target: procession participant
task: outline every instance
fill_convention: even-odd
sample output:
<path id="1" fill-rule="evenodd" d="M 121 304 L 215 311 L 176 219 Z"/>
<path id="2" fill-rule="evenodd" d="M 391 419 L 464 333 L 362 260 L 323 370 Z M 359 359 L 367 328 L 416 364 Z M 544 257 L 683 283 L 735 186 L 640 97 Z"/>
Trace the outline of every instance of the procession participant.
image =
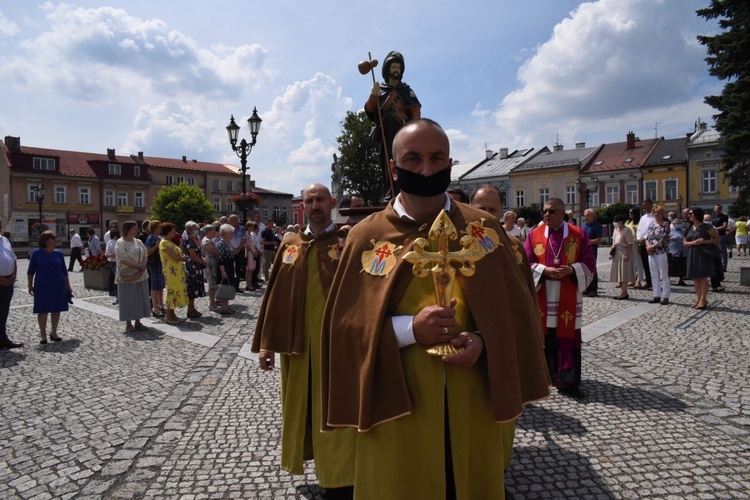
<path id="1" fill-rule="evenodd" d="M 603 227 L 600 223 L 596 221 L 596 215 L 593 209 L 587 208 L 584 212 L 584 222 L 582 229 L 585 231 L 591 245 L 595 261 L 596 262 L 598 250 L 598 246 L 602 243 L 603 237 Z M 595 266 L 593 280 L 586 290 L 584 291 L 584 295 L 588 297 L 598 297 L 598 271 Z"/>
<path id="2" fill-rule="evenodd" d="M 421 105 L 414 92 L 409 86 L 401 81 L 405 70 L 404 58 L 401 53 L 396 51 L 391 51 L 384 60 L 381 71 L 384 82 L 373 84 L 371 93 L 364 107 L 367 117 L 375 124 L 371 133 L 371 138 L 377 142 L 380 152 L 380 161 L 382 172 L 383 198 L 389 200 L 391 196 L 391 189 L 389 160 L 393 157 L 392 144 L 396 134 L 407 122 L 421 117 Z M 394 185 L 395 193 L 398 194 L 398 188 Z M 385 136 L 385 145 L 382 143 Z"/>
<path id="3" fill-rule="evenodd" d="M 525 403 L 547 397 L 549 381 L 544 364 L 539 308 L 500 224 L 481 210 L 451 200 L 445 192 L 449 184 L 451 163 L 448 138 L 442 128 L 432 120 L 418 119 L 406 124 L 395 137 L 391 172 L 401 192 L 383 211 L 375 213 L 351 228 L 326 306 L 322 332 L 323 428 L 357 427 L 355 490 L 356 498 L 504 498 L 503 470 L 511 454 L 515 423 Z M 420 266 L 404 259 L 427 249 L 419 238 L 427 238 L 430 226 L 447 220 L 465 236 L 442 250 L 474 260 L 454 279 L 452 297 L 447 307 L 439 305 L 432 279 L 416 277 L 412 271 Z M 427 350 L 447 342 L 464 351 L 440 357 L 427 354 Z"/>
<path id="4" fill-rule="evenodd" d="M 582 293 L 592 282 L 596 266 L 595 258 L 586 233 L 578 227 L 564 221 L 565 205 L 560 198 L 552 198 L 544 204 L 543 221 L 530 234 L 524 245 L 538 288 L 537 296 L 546 328 L 544 343 L 548 369 L 553 383 L 561 394 L 576 398 L 582 398 L 586 395 L 579 388 L 581 381 L 581 351 Z"/>
<path id="5" fill-rule="evenodd" d="M 274 353 L 281 353 L 282 426 L 281 451 L 281 468 L 293 474 L 304 473 L 303 460 L 314 459 L 320 486 L 325 489 L 323 498 L 351 498 L 353 484 L 355 432 L 350 428 L 321 434 L 320 341 L 320 330 L 324 307 L 339 257 L 337 234 L 330 215 L 336 203 L 327 187 L 314 183 L 303 192 L 304 212 L 309 223 L 304 232 L 294 233 L 282 242 L 277 253 L 267 290 L 262 303 L 253 340 L 252 350 L 259 353 L 261 369 L 268 370 L 274 367 Z"/>

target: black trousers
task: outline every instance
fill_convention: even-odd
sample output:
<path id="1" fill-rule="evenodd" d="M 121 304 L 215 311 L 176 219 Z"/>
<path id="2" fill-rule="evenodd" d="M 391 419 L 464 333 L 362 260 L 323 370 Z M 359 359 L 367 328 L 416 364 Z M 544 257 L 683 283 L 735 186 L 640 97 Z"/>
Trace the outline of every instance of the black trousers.
<path id="1" fill-rule="evenodd" d="M 260 287 L 259 279 L 259 275 L 261 270 L 261 254 L 259 250 L 258 256 L 255 259 L 255 268 L 252 274 L 252 284 L 255 288 Z"/>
<path id="2" fill-rule="evenodd" d="M 9 309 L 14 291 L 14 286 L 12 285 L 7 287 L 0 286 L 0 343 L 6 343 L 10 341 L 7 335 L 6 325 L 9 314 Z"/>
<path id="3" fill-rule="evenodd" d="M 235 262 L 235 271 L 234 284 L 236 288 L 239 288 L 241 281 L 245 279 L 245 276 L 247 264 L 247 259 L 245 249 L 243 248 L 236 254 L 234 258 Z"/>
<path id="4" fill-rule="evenodd" d="M 83 265 L 82 254 L 82 247 L 72 247 L 71 250 L 70 259 L 68 269 L 69 273 L 73 271 L 75 262 L 78 261 L 82 268 Z"/>
<path id="5" fill-rule="evenodd" d="M 652 288 L 652 284 L 647 249 L 645 245 L 640 245 L 640 243 L 638 247 L 639 249 L 639 253 L 646 277 L 647 288 Z"/>

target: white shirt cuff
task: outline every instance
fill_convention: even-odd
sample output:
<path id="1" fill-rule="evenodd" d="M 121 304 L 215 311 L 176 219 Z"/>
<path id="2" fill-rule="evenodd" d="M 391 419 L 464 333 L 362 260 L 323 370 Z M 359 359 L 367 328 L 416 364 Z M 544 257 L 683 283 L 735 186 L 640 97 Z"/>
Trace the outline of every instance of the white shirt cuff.
<path id="1" fill-rule="evenodd" d="M 413 316 L 392 316 L 392 324 L 399 347 L 402 348 L 416 343 L 413 330 Z"/>

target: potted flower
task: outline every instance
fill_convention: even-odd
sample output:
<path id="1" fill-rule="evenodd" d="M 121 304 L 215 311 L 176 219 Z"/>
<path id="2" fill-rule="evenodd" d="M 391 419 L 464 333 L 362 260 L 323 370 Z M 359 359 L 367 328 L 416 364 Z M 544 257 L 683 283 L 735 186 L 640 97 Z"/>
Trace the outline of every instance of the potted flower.
<path id="1" fill-rule="evenodd" d="M 258 206 L 262 205 L 262 201 L 259 195 L 255 193 L 251 192 L 243 192 L 233 195 L 230 199 L 239 210 L 246 210 Z"/>
<path id="2" fill-rule="evenodd" d="M 109 263 L 107 257 L 103 255 L 97 256 L 90 256 L 83 261 L 84 286 L 90 289 L 105 290 L 109 290 L 109 276 L 111 272 Z"/>

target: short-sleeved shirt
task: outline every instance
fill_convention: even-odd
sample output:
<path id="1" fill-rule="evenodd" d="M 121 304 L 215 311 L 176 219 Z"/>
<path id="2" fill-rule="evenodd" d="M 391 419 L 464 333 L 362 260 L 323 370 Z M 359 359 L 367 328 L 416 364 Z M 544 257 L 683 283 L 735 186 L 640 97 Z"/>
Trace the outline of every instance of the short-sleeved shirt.
<path id="1" fill-rule="evenodd" d="M 8 239 L 3 236 L 0 236 L 0 276 L 11 276 L 15 270 L 17 257 L 13 251 L 11 243 Z"/>
<path id="2" fill-rule="evenodd" d="M 726 224 L 728 225 L 729 219 L 727 214 L 721 213 L 721 214 L 712 216 L 712 225 L 717 228 L 721 227 L 722 225 Z M 726 236 L 727 228 L 721 230 L 717 229 L 719 236 Z"/>
<path id="3" fill-rule="evenodd" d="M 261 233 L 261 239 L 268 241 L 274 242 L 275 240 L 273 230 L 266 228 Z M 264 244 L 263 247 L 264 250 L 274 250 L 277 246 L 273 243 L 271 244 Z"/>
<path id="4" fill-rule="evenodd" d="M 586 233 L 590 241 L 602 237 L 603 233 L 603 226 L 595 221 L 591 224 L 584 223 L 582 228 Z M 598 246 L 600 245 L 592 243 L 593 250 L 595 255 L 597 254 Z"/>

